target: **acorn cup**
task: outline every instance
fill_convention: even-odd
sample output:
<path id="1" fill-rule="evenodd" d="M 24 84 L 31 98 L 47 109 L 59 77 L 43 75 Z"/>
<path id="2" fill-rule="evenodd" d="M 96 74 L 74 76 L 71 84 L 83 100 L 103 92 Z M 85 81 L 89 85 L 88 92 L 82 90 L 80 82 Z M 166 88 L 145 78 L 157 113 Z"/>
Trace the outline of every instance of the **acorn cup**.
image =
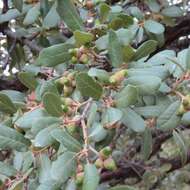
<path id="1" fill-rule="evenodd" d="M 102 149 L 101 149 L 99 153 L 101 158 L 104 160 L 106 159 L 111 155 L 112 151 L 110 147 L 108 146 L 106 147 L 105 147 Z"/>
<path id="2" fill-rule="evenodd" d="M 98 158 L 95 162 L 95 166 L 98 168 L 103 168 L 104 167 L 104 163 L 102 159 Z"/>
<path id="3" fill-rule="evenodd" d="M 79 59 L 79 62 L 83 64 L 87 64 L 89 60 L 88 55 L 86 54 L 82 54 Z"/>
<path id="4" fill-rule="evenodd" d="M 182 101 L 182 103 L 185 109 L 188 110 L 190 109 L 190 95 L 186 95 Z"/>
<path id="5" fill-rule="evenodd" d="M 113 171 L 117 169 L 117 167 L 115 161 L 111 158 L 109 157 L 108 159 L 104 160 L 103 165 L 104 163 L 104 167 L 105 169 Z"/>
<path id="6" fill-rule="evenodd" d="M 112 84 L 117 84 L 123 81 L 124 79 L 127 75 L 127 69 L 123 69 L 125 70 L 121 70 L 117 72 L 110 77 L 109 82 Z"/>
<path id="7" fill-rule="evenodd" d="M 76 174 L 76 177 L 75 182 L 77 186 L 78 186 L 82 185 L 84 178 L 84 172 L 80 172 Z"/>

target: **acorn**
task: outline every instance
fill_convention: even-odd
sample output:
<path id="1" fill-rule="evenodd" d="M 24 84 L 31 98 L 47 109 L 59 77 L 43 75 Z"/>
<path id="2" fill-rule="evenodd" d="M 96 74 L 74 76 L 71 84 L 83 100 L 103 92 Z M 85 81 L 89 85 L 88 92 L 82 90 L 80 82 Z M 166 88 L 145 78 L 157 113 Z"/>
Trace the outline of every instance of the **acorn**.
<path id="1" fill-rule="evenodd" d="M 80 172 L 76 174 L 76 178 L 75 182 L 77 186 L 78 186 L 82 185 L 84 178 L 84 172 Z"/>
<path id="2" fill-rule="evenodd" d="M 67 97 L 71 95 L 73 91 L 73 88 L 68 86 L 64 86 L 63 90 L 64 92 L 64 97 Z"/>
<path id="3" fill-rule="evenodd" d="M 76 64 L 78 60 L 77 57 L 73 56 L 71 59 L 71 62 L 74 64 Z"/>
<path id="4" fill-rule="evenodd" d="M 177 115 L 184 115 L 182 114 L 186 113 L 186 109 L 185 109 L 183 104 L 181 104 L 177 112 Z"/>
<path id="5" fill-rule="evenodd" d="M 127 69 L 123 69 L 125 70 L 121 70 L 112 75 L 109 80 L 111 82 L 109 83 L 115 84 L 120 83 L 123 79 L 124 81 L 124 79 L 127 75 Z"/>
<path id="6" fill-rule="evenodd" d="M 68 51 L 70 55 L 77 57 L 75 56 L 77 56 L 78 48 L 72 48 L 74 49 L 69 49 L 69 51 Z"/>
<path id="7" fill-rule="evenodd" d="M 70 124 L 66 126 L 67 130 L 71 135 L 75 133 L 77 128 L 76 129 L 76 125 L 72 124 Z"/>
<path id="8" fill-rule="evenodd" d="M 59 79 L 58 78 L 58 83 L 62 84 L 60 85 L 65 85 L 69 86 L 71 84 L 69 80 L 68 81 L 67 77 L 64 76 L 62 77 Z"/>
<path id="9" fill-rule="evenodd" d="M 190 95 L 187 95 L 183 98 L 182 103 L 185 109 L 190 109 Z"/>
<path id="10" fill-rule="evenodd" d="M 95 166 L 98 168 L 103 168 L 104 167 L 104 163 L 102 159 L 98 158 L 95 162 Z"/>
<path id="11" fill-rule="evenodd" d="M 71 98 L 67 97 L 65 98 L 64 99 L 64 104 L 68 106 L 71 106 L 73 104 L 73 100 Z"/>
<path id="12" fill-rule="evenodd" d="M 105 160 L 104 161 L 103 163 L 105 168 L 112 171 L 116 170 L 117 168 L 115 161 L 111 158 L 109 158 Z"/>
<path id="13" fill-rule="evenodd" d="M 86 54 L 82 54 L 80 58 L 79 59 L 80 62 L 84 64 L 87 64 L 89 60 L 88 55 Z"/>
<path id="14" fill-rule="evenodd" d="M 63 103 L 61 106 L 64 113 L 67 113 L 69 109 L 67 105 L 63 105 Z"/>
<path id="15" fill-rule="evenodd" d="M 102 149 L 101 149 L 99 153 L 101 158 L 104 159 L 106 159 L 111 155 L 112 151 L 110 147 L 108 146 L 106 147 L 105 147 Z"/>

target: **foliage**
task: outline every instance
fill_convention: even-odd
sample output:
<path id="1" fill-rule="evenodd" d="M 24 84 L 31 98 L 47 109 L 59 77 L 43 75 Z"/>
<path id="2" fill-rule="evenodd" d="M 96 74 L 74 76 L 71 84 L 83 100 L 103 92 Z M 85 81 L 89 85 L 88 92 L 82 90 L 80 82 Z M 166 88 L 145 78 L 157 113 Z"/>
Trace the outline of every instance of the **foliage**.
<path id="1" fill-rule="evenodd" d="M 3 0 L 3 8 L 0 15 L 0 30 L 3 35 L 1 44 L 5 51 L 2 57 L 1 77 L 4 77 L 4 70 L 8 70 L 10 75 L 5 84 L 14 83 L 7 86 L 0 84 L 0 114 L 1 118 L 0 129 L 0 189 L 59 190 L 106 190 L 171 189 L 179 188 L 169 179 L 173 171 L 179 169 L 177 176 L 185 176 L 182 182 L 184 188 L 189 188 L 188 183 L 190 174 L 186 169 L 179 170 L 184 166 L 190 162 L 189 135 L 190 113 L 190 91 L 189 87 L 190 73 L 190 48 L 167 49 L 171 37 L 167 32 L 177 25 L 179 19 L 187 16 L 186 1 L 182 4 L 172 5 L 167 1 L 150 0 L 142 1 L 130 1 L 88 0 L 84 1 L 72 0 Z M 12 73 L 13 68 L 18 70 L 16 74 Z M 171 183 L 165 187 L 166 182 Z"/>

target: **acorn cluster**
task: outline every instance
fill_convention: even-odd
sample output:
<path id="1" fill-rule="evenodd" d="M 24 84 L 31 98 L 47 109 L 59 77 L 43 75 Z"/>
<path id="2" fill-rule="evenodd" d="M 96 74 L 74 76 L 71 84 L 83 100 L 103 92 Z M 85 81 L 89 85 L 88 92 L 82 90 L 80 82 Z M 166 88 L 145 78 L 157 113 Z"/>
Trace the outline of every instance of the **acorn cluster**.
<path id="1" fill-rule="evenodd" d="M 89 60 L 89 56 L 88 55 L 85 51 L 85 49 L 83 46 L 79 48 L 75 48 L 69 49 L 69 52 L 72 57 L 71 60 L 72 64 L 78 64 L 76 63 L 83 64 L 88 64 Z"/>

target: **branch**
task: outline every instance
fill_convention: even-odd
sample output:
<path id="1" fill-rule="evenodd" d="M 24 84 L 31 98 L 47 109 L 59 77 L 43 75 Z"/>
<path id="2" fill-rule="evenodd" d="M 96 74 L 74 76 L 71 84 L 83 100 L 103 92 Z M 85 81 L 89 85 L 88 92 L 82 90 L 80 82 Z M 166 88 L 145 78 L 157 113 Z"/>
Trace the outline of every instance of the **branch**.
<path id="1" fill-rule="evenodd" d="M 16 42 L 17 42 L 24 45 L 28 46 L 33 52 L 39 53 L 42 49 L 42 48 L 35 43 L 36 42 L 30 41 L 34 39 L 35 36 L 36 38 L 36 34 L 31 37 L 28 38 L 20 37 L 17 36 L 16 33 L 15 33 L 10 30 L 5 30 L 4 32 L 4 36 L 5 35 L 9 38 L 15 40 L 16 38 Z"/>

